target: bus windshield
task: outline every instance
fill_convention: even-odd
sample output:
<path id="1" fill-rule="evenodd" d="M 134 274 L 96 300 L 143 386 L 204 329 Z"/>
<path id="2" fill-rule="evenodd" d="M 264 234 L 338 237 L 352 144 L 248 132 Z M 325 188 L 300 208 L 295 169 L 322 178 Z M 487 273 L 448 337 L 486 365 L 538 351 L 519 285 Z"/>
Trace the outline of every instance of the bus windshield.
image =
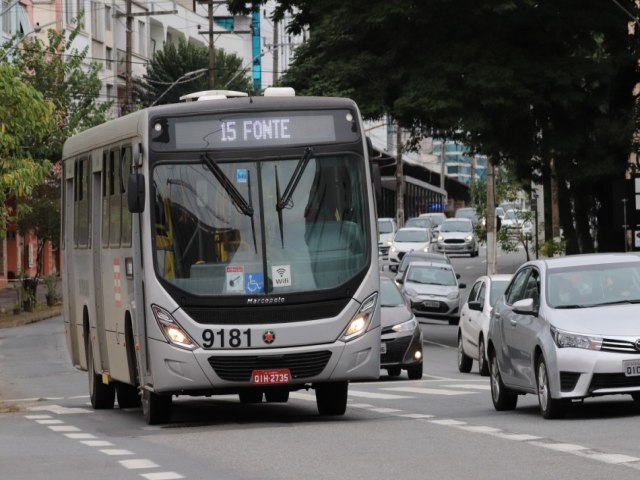
<path id="1" fill-rule="evenodd" d="M 312 291 L 337 287 L 350 279 L 367 265 L 370 247 L 366 220 L 366 186 L 362 158 L 355 154 L 314 155 L 309 158 L 238 160 L 211 159 L 214 163 L 197 158 L 190 162 L 159 162 L 153 169 L 153 186 L 155 234 L 155 267 L 158 276 L 185 291 L 197 295 L 256 295 Z M 297 185 L 285 196 L 285 191 L 290 183 Z M 220 170 L 216 175 L 211 171 L 211 165 Z M 304 168 L 298 166 L 306 160 Z"/>

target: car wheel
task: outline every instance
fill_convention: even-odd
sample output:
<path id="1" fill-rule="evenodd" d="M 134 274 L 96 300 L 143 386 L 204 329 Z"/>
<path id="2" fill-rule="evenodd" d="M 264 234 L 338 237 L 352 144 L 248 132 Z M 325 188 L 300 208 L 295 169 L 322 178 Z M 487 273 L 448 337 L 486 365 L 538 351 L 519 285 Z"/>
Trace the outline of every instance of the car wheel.
<path id="1" fill-rule="evenodd" d="M 148 425 L 154 425 L 168 423 L 170 422 L 172 413 L 172 395 L 160 395 L 143 388 L 141 402 L 142 406 L 143 416 Z"/>
<path id="2" fill-rule="evenodd" d="M 502 381 L 495 353 L 490 353 L 490 383 L 492 400 L 495 408 L 498 411 L 512 410 L 516 408 L 518 398 L 516 393 L 507 388 Z"/>
<path id="3" fill-rule="evenodd" d="M 458 325 L 459 323 L 460 318 L 458 317 L 453 317 L 448 319 L 448 324 L 451 325 Z"/>
<path id="4" fill-rule="evenodd" d="M 480 376 L 489 376 L 489 366 L 486 357 L 486 352 L 484 338 L 481 336 L 479 340 L 478 364 L 478 368 Z"/>
<path id="5" fill-rule="evenodd" d="M 328 415 L 341 415 L 345 414 L 348 397 L 348 381 L 343 381 L 337 382 L 319 384 L 315 386 L 316 401 L 319 414 L 323 416 Z"/>
<path id="6" fill-rule="evenodd" d="M 407 370 L 408 378 L 412 380 L 417 380 L 422 378 L 423 374 L 423 361 L 418 364 L 412 365 L 408 367 L 407 366 Z"/>
<path id="7" fill-rule="evenodd" d="M 388 376 L 392 377 L 396 377 L 400 375 L 402 370 L 401 367 L 388 367 L 387 370 Z"/>
<path id="8" fill-rule="evenodd" d="M 462 336 L 459 332 L 458 339 L 457 359 L 458 367 L 459 371 L 463 373 L 470 373 L 472 366 L 472 359 L 464 353 Z"/>
<path id="9" fill-rule="evenodd" d="M 113 409 L 115 398 L 115 383 L 105 384 L 102 380 L 102 375 L 95 372 L 93 349 L 90 339 L 86 339 L 86 353 L 87 369 L 89 382 L 90 400 L 91 404 L 94 409 Z"/>
<path id="10" fill-rule="evenodd" d="M 549 378 L 544 357 L 541 356 L 538 361 L 536 370 L 537 374 L 537 388 L 538 398 L 541 414 L 546 419 L 560 418 L 564 413 L 564 403 L 559 399 L 552 398 L 549 386 Z"/>

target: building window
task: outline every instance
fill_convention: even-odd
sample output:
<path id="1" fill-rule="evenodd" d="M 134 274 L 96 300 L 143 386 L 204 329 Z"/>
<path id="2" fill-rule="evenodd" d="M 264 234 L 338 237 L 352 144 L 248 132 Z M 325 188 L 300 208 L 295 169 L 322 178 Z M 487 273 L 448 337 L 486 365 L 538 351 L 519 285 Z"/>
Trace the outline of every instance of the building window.
<path id="1" fill-rule="evenodd" d="M 106 47 L 105 52 L 105 66 L 107 70 L 111 70 L 113 65 L 113 49 L 110 47 Z"/>
<path id="2" fill-rule="evenodd" d="M 146 49 L 146 43 L 145 39 L 146 35 L 146 25 L 144 22 L 140 21 L 138 23 L 138 53 L 143 56 L 145 55 Z"/>
<path id="3" fill-rule="evenodd" d="M 104 5 L 104 13 L 105 11 L 104 19 L 104 23 L 105 31 L 111 31 L 112 27 L 111 26 L 111 6 L 107 5 Z"/>
<path id="4" fill-rule="evenodd" d="M 66 24 L 70 25 L 73 24 L 74 18 L 73 0 L 65 0 L 65 18 Z"/>
<path id="5" fill-rule="evenodd" d="M 104 13 L 103 4 L 97 1 L 91 1 L 91 13 L 92 35 L 95 40 L 100 41 L 104 41 L 104 22 L 103 15 Z"/>
<path id="6" fill-rule="evenodd" d="M 0 11 L 5 12 L 2 16 L 2 30 L 4 33 L 11 34 L 11 14 L 7 11 L 9 8 L 9 0 L 2 0 L 1 5 Z"/>
<path id="7" fill-rule="evenodd" d="M 107 86 L 106 84 L 106 93 L 107 101 L 112 101 L 114 97 L 113 96 L 113 85 L 108 84 Z"/>

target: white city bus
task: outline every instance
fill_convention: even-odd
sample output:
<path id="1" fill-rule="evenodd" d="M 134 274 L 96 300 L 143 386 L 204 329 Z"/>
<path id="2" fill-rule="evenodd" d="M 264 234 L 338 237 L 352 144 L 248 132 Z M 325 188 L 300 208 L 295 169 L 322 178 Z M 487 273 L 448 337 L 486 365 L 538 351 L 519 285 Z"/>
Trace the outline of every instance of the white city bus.
<path id="1" fill-rule="evenodd" d="M 202 100 L 148 108 L 102 124 L 70 138 L 64 146 L 63 211 L 63 272 L 65 336 L 73 365 L 88 372 L 91 403 L 95 409 L 113 408 L 116 399 L 120 408 L 140 406 L 148 424 L 170 422 L 174 396 L 237 394 L 241 402 L 286 402 L 291 391 L 314 388 L 319 414 L 338 415 L 345 413 L 349 381 L 379 378 L 380 345 L 379 278 L 376 217 L 369 150 L 356 104 L 349 99 L 271 95 L 269 90 L 258 98 L 235 92 L 218 92 Z"/>

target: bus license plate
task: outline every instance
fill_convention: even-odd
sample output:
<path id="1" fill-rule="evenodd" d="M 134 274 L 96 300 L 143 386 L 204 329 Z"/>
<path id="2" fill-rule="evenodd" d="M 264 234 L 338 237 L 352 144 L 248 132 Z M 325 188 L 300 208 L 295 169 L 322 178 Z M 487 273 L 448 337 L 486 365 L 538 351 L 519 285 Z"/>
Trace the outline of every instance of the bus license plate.
<path id="1" fill-rule="evenodd" d="M 289 384 L 291 380 L 290 369 L 269 369 L 267 370 L 253 370 L 251 376 L 251 383 L 258 385 Z"/>
<path id="2" fill-rule="evenodd" d="M 623 362 L 623 369 L 626 376 L 640 376 L 640 360 L 628 360 Z"/>

